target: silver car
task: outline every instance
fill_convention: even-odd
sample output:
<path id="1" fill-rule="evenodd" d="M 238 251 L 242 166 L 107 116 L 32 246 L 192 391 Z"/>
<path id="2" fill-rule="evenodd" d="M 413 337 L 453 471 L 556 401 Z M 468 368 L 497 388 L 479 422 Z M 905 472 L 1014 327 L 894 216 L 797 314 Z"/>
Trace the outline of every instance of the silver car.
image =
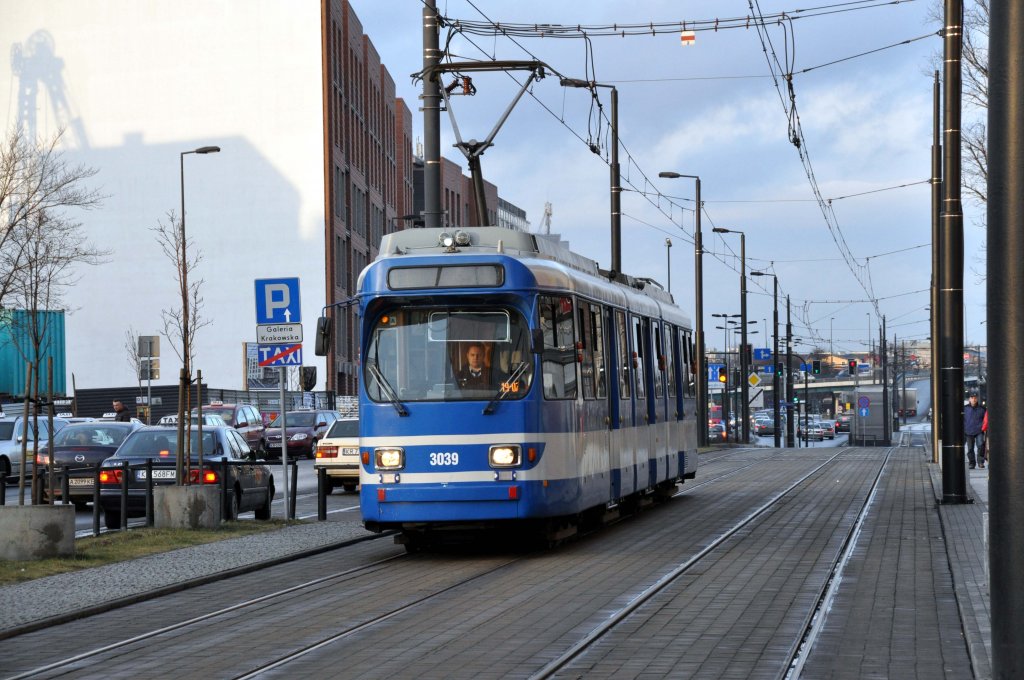
<path id="1" fill-rule="evenodd" d="M 27 425 L 23 416 L 0 416 L 0 473 L 7 473 L 7 483 L 14 483 L 21 471 L 22 442 L 26 431 L 31 429 L 32 418 L 29 417 Z M 30 436 L 27 446 L 27 454 L 26 477 L 31 476 L 35 458 L 34 447 L 36 452 L 45 451 L 50 434 L 48 428 L 48 419 L 41 416 L 38 420 L 38 431 L 34 436 Z M 58 431 L 68 424 L 68 420 L 61 418 L 54 418 L 54 430 Z"/>

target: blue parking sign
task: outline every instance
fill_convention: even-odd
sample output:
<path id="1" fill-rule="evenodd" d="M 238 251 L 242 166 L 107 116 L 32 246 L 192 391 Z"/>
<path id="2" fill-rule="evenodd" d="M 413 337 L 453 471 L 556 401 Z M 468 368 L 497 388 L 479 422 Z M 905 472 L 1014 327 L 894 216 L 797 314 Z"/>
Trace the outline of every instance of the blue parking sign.
<path id="1" fill-rule="evenodd" d="M 299 292 L 299 278 L 255 279 L 256 325 L 291 323 L 301 323 L 301 302 Z"/>

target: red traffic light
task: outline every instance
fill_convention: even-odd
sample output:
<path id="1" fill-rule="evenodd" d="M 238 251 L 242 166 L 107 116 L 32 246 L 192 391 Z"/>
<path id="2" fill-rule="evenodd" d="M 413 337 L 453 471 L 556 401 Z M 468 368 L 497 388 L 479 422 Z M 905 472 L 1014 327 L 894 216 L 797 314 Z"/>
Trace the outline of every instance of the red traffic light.
<path id="1" fill-rule="evenodd" d="M 857 360 L 853 359 L 849 359 L 849 371 L 851 375 L 856 374 L 857 368 Z"/>

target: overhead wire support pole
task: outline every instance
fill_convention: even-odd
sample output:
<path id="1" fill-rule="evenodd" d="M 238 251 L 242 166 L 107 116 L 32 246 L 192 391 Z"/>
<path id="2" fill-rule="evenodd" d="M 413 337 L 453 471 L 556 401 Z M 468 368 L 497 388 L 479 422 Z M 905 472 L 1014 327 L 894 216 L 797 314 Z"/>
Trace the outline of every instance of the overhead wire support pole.
<path id="1" fill-rule="evenodd" d="M 963 387 L 964 383 L 963 356 L 964 333 L 963 318 L 963 257 L 964 243 L 961 195 L 962 24 L 963 10 L 962 0 L 944 0 L 944 118 L 943 209 L 941 219 L 940 250 L 941 262 L 939 283 L 940 351 L 942 381 L 940 433 L 942 452 L 942 503 L 968 503 L 964 457 Z"/>
<path id="2" fill-rule="evenodd" d="M 992 3 L 989 30 L 990 63 L 988 125 L 989 137 L 987 282 L 986 287 L 988 312 L 986 330 L 989 352 L 988 366 L 1000 369 L 987 372 L 987 398 L 994 436 L 989 443 L 988 459 L 996 461 L 997 470 L 989 476 L 990 536 L 989 544 L 990 565 L 992 677 L 999 680 L 1024 677 L 1024 628 L 1019 624 L 1024 616 L 1024 572 L 1019 568 L 1024 558 L 1024 498 L 1020 491 L 1024 474 L 1024 429 L 1020 416 L 1024 403 L 1024 392 L 1020 388 L 1017 371 L 1024 334 L 1024 306 L 1021 299 L 1024 276 L 1020 263 L 1024 245 L 1020 226 L 1024 221 L 1024 207 L 1020 201 L 1024 193 L 1024 109 L 1020 106 L 1024 76 L 1024 37 L 1020 30 L 1024 17 L 1022 3 L 996 2 Z"/>
<path id="3" fill-rule="evenodd" d="M 438 19 L 436 0 L 423 0 L 423 58 L 424 74 L 422 88 L 422 107 L 424 118 L 424 228 L 440 228 L 442 223 L 441 198 L 440 120 L 441 88 L 438 78 L 431 70 L 441 62 Z"/>
<path id="4" fill-rule="evenodd" d="M 940 220 L 942 197 L 941 93 L 938 70 L 934 72 L 933 105 L 932 184 L 932 239 L 931 260 L 932 264 L 930 316 L 931 352 L 931 400 L 932 462 L 938 464 L 941 452 L 940 435 L 941 372 L 938 349 L 939 329 L 939 280 L 941 264 L 941 251 Z"/>

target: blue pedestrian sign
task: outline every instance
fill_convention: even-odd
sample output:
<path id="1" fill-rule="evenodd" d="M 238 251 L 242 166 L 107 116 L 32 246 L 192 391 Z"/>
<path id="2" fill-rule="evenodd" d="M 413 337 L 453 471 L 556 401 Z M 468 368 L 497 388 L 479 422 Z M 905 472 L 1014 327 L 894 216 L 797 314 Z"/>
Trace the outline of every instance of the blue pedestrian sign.
<path id="1" fill-rule="evenodd" d="M 771 348 L 753 348 L 753 359 L 757 361 L 766 361 L 771 360 L 772 352 Z"/>
<path id="2" fill-rule="evenodd" d="M 294 323 L 301 323 L 301 302 L 299 292 L 299 278 L 260 279 L 255 280 L 256 321 L 257 325 Z"/>
<path id="3" fill-rule="evenodd" d="M 869 411 L 870 409 L 868 407 L 858 408 L 858 415 L 861 417 L 865 417 L 869 416 Z"/>
<path id="4" fill-rule="evenodd" d="M 292 345 L 258 345 L 257 354 L 258 363 L 260 367 L 281 366 L 302 366 L 302 345 L 301 343 Z"/>

